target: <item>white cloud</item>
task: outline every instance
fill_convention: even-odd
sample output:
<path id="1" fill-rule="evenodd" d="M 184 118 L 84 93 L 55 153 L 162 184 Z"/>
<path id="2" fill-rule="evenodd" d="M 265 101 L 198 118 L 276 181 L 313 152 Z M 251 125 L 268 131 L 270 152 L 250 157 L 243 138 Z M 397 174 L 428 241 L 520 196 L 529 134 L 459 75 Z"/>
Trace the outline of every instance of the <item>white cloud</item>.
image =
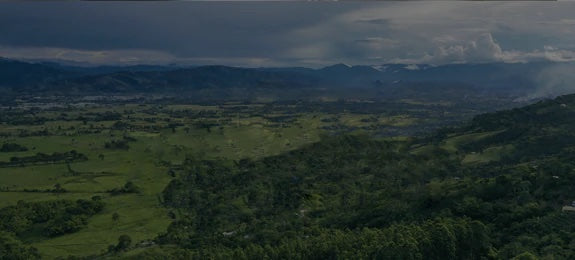
<path id="1" fill-rule="evenodd" d="M 491 34 L 487 33 L 485 34 L 481 34 L 477 39 L 469 41 L 461 45 L 442 45 L 438 46 L 434 54 L 425 58 L 429 59 L 425 62 L 434 64 L 443 63 L 460 63 L 470 61 L 480 62 L 499 61 L 505 59 L 505 55 L 499 45 L 494 40 Z"/>
<path id="2" fill-rule="evenodd" d="M 482 34 L 476 39 L 460 44 L 442 44 L 438 45 L 432 54 L 426 54 L 418 58 L 404 59 L 393 59 L 389 61 L 392 63 L 421 63 L 436 64 L 459 63 L 471 63 L 499 62 L 514 63 L 536 61 L 568 62 L 575 61 L 575 51 L 558 49 L 558 48 L 546 45 L 540 50 L 534 50 L 529 52 L 513 50 L 503 50 L 490 33 Z"/>
<path id="3" fill-rule="evenodd" d="M 562 61 L 572 61 L 575 48 L 575 33 L 572 16 L 575 5 L 551 5 L 533 2 L 467 2 L 461 3 L 427 2 L 415 3 L 391 3 L 376 5 L 367 5 L 363 8 L 355 9 L 316 24 L 295 30 L 290 37 L 302 39 L 294 49 L 310 51 L 300 52 L 302 60 L 307 52 L 316 60 L 360 64 L 368 62 L 391 63 L 430 63 L 435 64 L 458 63 L 495 62 Z"/>

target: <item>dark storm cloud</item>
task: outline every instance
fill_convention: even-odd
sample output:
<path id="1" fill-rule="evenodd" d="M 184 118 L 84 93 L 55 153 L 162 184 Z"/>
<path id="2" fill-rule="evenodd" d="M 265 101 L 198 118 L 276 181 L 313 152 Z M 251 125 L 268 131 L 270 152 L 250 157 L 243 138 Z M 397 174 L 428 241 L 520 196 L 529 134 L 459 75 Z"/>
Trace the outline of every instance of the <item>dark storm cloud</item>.
<path id="1" fill-rule="evenodd" d="M 319 22 L 344 11 L 348 11 L 350 6 L 330 5 L 311 3 L 292 4 L 280 3 L 269 3 L 264 5 L 258 3 L 118 3 L 3 3 L 0 9 L 0 45 L 26 47 L 52 47 L 91 50 L 136 49 L 149 49 L 166 51 L 179 56 L 217 55 L 238 57 L 253 55 L 254 49 L 263 55 L 270 55 L 296 40 L 285 37 L 285 33 L 291 30 Z"/>
<path id="2" fill-rule="evenodd" d="M 363 2 L 330 3 L 322 2 L 79 2 L 49 2 L 0 3 L 0 55 L 11 58 L 65 60 L 99 63 L 153 63 L 220 64 L 246 66 L 321 66 L 342 62 L 354 64 L 400 62 L 405 63 L 430 63 L 435 64 L 477 62 L 522 62 L 536 60 L 569 61 L 575 60 L 575 20 L 571 17 L 575 9 L 575 3 L 497 2 L 422 2 L 373 3 Z"/>

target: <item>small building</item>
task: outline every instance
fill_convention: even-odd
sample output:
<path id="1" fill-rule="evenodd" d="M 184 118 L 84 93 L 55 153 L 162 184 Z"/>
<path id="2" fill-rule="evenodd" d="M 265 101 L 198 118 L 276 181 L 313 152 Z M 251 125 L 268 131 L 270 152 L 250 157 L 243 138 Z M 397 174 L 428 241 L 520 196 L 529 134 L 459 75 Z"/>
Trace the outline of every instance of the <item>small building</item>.
<path id="1" fill-rule="evenodd" d="M 222 232 L 222 235 L 228 237 L 233 235 L 237 232 L 235 231 L 231 231 L 229 232 Z"/>

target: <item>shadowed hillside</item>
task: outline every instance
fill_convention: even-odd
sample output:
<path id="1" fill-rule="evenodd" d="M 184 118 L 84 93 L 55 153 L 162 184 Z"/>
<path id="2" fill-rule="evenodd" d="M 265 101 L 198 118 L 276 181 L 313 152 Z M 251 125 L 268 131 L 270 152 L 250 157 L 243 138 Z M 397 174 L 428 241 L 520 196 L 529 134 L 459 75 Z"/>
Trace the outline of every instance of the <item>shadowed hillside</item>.
<path id="1" fill-rule="evenodd" d="M 307 259 L 348 257 L 362 255 L 368 258 L 458 259 L 509 258 L 529 254 L 566 259 L 572 258 L 575 226 L 575 216 L 560 209 L 574 199 L 571 188 L 575 183 L 572 137 L 574 96 L 563 96 L 522 108 L 477 116 L 465 127 L 449 130 L 426 141 L 379 141 L 353 136 L 327 137 L 318 143 L 282 155 L 255 160 L 225 161 L 186 160 L 184 173 L 171 182 L 163 193 L 164 204 L 178 211 L 176 219 L 165 234 L 158 237 L 158 243 L 167 245 L 174 244 L 180 248 L 162 247 L 146 251 L 139 256 L 205 257 L 280 258 L 296 256 Z M 441 231 L 429 229 L 432 225 L 441 225 Z M 466 244 L 466 236 L 471 236 L 474 244 Z M 409 257 L 400 248 L 411 248 Z M 383 237 L 396 237 L 388 241 Z M 490 158 L 469 159 L 483 156 Z M 403 232 L 402 238 L 395 232 Z"/>

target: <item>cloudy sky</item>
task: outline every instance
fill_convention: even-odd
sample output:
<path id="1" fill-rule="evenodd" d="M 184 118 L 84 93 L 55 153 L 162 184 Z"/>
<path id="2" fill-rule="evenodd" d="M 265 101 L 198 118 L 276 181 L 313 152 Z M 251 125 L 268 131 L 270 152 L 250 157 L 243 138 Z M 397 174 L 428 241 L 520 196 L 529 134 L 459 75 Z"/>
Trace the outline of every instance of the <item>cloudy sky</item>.
<path id="1" fill-rule="evenodd" d="M 0 56 L 8 58 L 62 60 L 106 64 L 168 64 L 173 63 L 194 65 L 217 64 L 254 67 L 265 66 L 296 66 L 319 67 L 337 63 L 360 64 L 407 63 L 428 63 L 432 64 L 490 62 L 575 61 L 575 2 L 404 2 L 362 3 L 290 2 L 51 2 L 26 2 L 22 3 L 0 3 Z"/>

